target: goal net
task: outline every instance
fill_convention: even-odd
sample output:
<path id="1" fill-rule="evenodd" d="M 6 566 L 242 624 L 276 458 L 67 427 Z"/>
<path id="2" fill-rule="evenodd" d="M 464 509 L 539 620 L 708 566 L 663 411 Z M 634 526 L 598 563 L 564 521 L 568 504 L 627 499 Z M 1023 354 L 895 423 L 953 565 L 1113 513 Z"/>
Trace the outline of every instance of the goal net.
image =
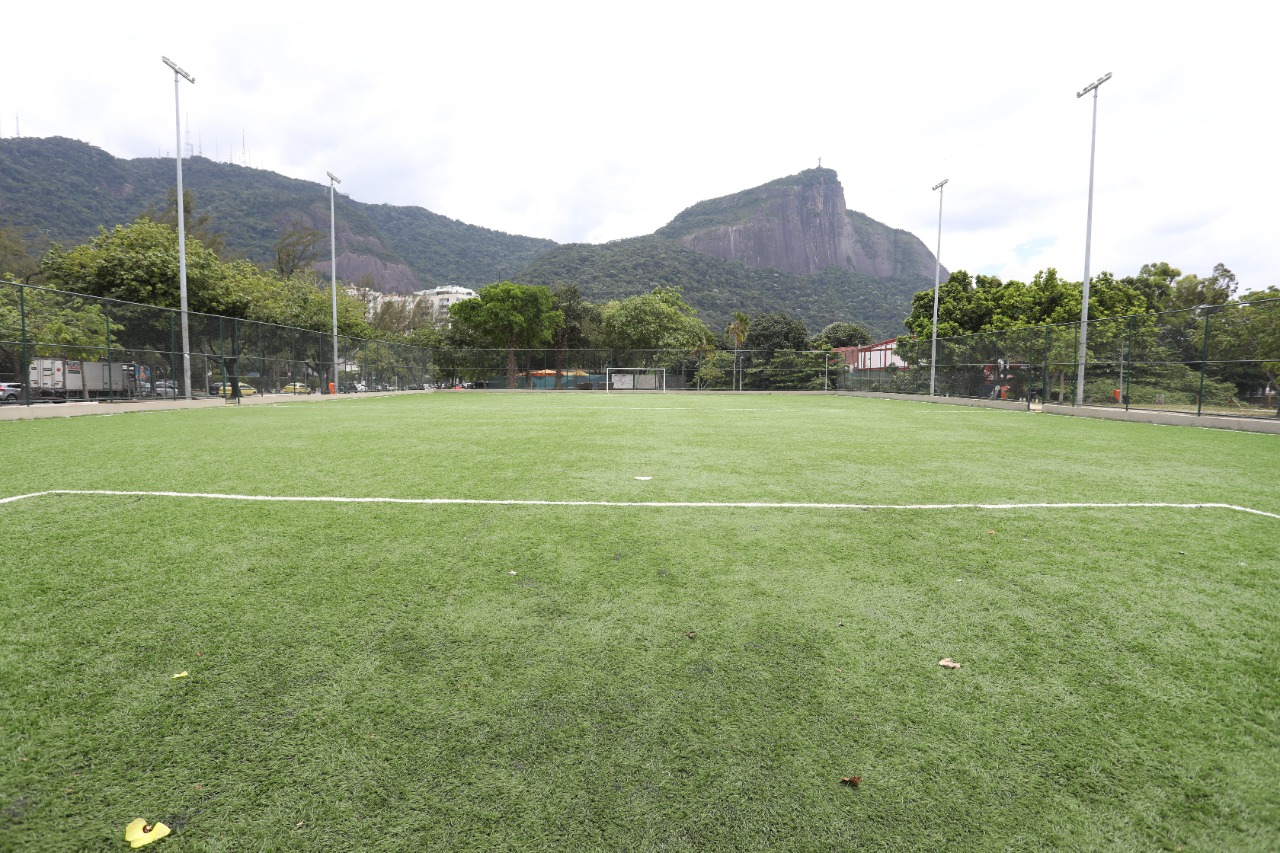
<path id="1" fill-rule="evenodd" d="M 666 368 L 626 368 L 606 367 L 606 391 L 657 391 L 666 392 Z"/>

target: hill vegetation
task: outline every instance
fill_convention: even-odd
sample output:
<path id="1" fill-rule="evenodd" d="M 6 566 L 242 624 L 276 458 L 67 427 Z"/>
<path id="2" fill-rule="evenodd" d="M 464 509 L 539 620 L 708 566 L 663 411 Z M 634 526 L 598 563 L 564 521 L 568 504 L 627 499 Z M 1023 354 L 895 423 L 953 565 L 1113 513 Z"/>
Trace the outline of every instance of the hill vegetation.
<path id="1" fill-rule="evenodd" d="M 913 292 L 928 284 L 915 275 L 879 276 L 836 266 L 807 275 L 713 256 L 681 244 L 680 239 L 704 230 L 774 215 L 764 200 L 817 183 L 839 190 L 834 171 L 813 169 L 740 193 L 695 204 L 655 234 L 597 245 L 556 243 L 466 224 L 418 207 L 363 203 L 339 194 L 336 204 L 339 278 L 387 293 L 447 285 L 479 287 L 500 280 L 546 285 L 577 284 L 583 298 L 598 303 L 650 292 L 656 286 L 681 288 L 685 299 L 713 329 L 724 329 L 735 312 L 782 312 L 800 319 L 814 332 L 834 321 L 855 320 L 882 337 L 900 333 Z M 161 222 L 173 211 L 174 162 L 168 157 L 121 159 L 84 142 L 62 138 L 0 138 L 0 228 L 11 242 L 22 240 L 32 258 L 43 254 L 52 243 L 72 248 L 144 215 Z M 196 156 L 183 160 L 189 234 L 194 215 L 203 225 L 199 237 L 226 262 L 245 258 L 265 270 L 276 266 L 279 244 L 288 235 L 308 231 L 316 234 L 308 263 L 327 276 L 328 185 Z M 843 212 L 839 213 L 881 243 L 897 246 L 894 262 L 905 268 L 914 238 L 856 212 Z M 894 245 L 896 232 L 908 238 Z"/>

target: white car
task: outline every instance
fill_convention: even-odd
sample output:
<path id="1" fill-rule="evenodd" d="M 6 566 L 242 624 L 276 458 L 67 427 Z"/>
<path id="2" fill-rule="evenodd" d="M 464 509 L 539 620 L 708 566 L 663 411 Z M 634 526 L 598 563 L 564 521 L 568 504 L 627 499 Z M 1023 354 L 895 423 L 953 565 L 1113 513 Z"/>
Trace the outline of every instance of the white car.
<path id="1" fill-rule="evenodd" d="M 0 403 L 15 403 L 22 399 L 24 394 L 22 383 L 10 382 L 5 383 L 0 383 Z"/>

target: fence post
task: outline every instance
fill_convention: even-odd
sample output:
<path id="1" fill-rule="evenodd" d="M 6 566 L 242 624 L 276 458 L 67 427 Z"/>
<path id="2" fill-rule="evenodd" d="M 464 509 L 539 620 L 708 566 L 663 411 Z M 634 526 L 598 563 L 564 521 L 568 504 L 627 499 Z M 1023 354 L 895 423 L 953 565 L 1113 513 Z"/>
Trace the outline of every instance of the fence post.
<path id="1" fill-rule="evenodd" d="M 1129 411 L 1130 405 L 1130 388 L 1132 384 L 1133 364 L 1132 356 L 1133 350 L 1134 316 L 1130 315 L 1127 320 L 1127 330 L 1128 346 L 1122 354 L 1121 369 L 1121 386 L 1122 400 L 1125 412 Z M 1129 383 L 1127 387 L 1123 380 L 1126 356 L 1129 360 Z"/>
<path id="2" fill-rule="evenodd" d="M 23 379 L 24 396 L 26 405 L 31 406 L 31 367 L 29 363 L 28 341 L 25 317 L 25 285 L 18 285 L 19 295 L 19 307 L 21 327 L 22 357 L 22 366 L 19 370 L 27 373 L 26 377 L 21 377 L 21 372 L 17 375 Z"/>
<path id="3" fill-rule="evenodd" d="M 104 341 L 106 356 L 106 371 L 107 381 L 108 401 L 114 402 L 113 384 L 111 372 L 112 362 L 110 348 L 110 342 L 111 334 L 110 330 L 109 307 L 110 302 L 107 300 L 103 300 L 102 305 L 103 305 L 105 328 L 104 327 L 105 337 Z M 87 369 L 82 368 L 82 382 L 87 383 Z"/>
<path id="4" fill-rule="evenodd" d="M 1197 396 L 1197 416 L 1202 415 L 1203 403 L 1203 393 L 1209 348 L 1209 325 L 1212 312 L 1212 306 L 1204 305 L 1205 319 L 1203 331 L 1203 337 L 1202 356 L 1200 370 L 1200 375 L 1199 392 Z"/>
<path id="5" fill-rule="evenodd" d="M 1045 328 L 1043 358 L 1042 381 L 1042 407 L 1048 403 L 1049 389 L 1049 364 L 1050 342 L 1051 330 L 1052 326 L 1046 324 Z"/>
<path id="6" fill-rule="evenodd" d="M 170 318 L 170 350 L 168 354 L 168 359 L 170 368 L 169 373 L 170 376 L 176 376 L 176 370 L 173 357 L 176 349 L 174 322 L 174 315 L 171 310 L 167 313 Z M 189 399 L 192 395 L 192 389 L 189 388 L 183 389 L 184 395 Z M 175 381 L 175 399 L 177 396 L 177 384 Z M 207 372 L 207 358 L 206 360 L 206 374 Z"/>

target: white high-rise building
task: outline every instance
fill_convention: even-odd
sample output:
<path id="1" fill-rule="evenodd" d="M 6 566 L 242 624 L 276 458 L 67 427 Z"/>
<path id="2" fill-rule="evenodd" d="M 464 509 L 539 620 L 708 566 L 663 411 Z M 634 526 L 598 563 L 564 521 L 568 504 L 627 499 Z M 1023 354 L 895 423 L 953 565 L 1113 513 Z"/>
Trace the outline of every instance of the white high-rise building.
<path id="1" fill-rule="evenodd" d="M 476 291 L 460 286 L 443 286 L 432 289 L 420 291 L 413 294 L 415 301 L 427 300 L 432 308 L 432 314 L 437 325 L 449 326 L 449 306 L 458 302 L 478 297 Z"/>

